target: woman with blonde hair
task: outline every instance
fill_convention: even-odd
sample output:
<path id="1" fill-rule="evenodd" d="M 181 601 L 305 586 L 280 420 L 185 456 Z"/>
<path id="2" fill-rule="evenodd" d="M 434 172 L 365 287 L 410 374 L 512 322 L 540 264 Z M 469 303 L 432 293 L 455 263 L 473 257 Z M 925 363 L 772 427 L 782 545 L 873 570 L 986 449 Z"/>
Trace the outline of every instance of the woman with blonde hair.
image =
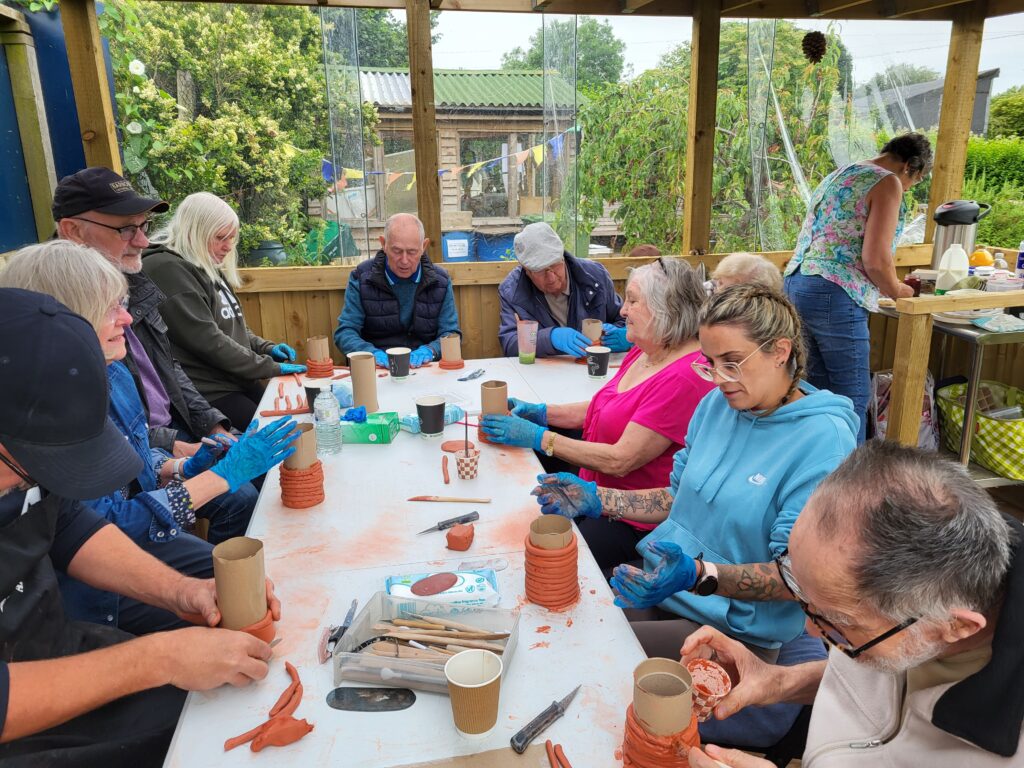
<path id="1" fill-rule="evenodd" d="M 160 308 L 176 358 L 200 392 L 235 424 L 247 424 L 252 420 L 265 387 L 263 380 L 277 375 L 305 372 L 305 366 L 295 365 L 295 350 L 286 344 L 266 340 L 252 333 L 246 325 L 241 306 L 234 291 L 241 283 L 237 268 L 238 217 L 228 204 L 213 194 L 201 192 L 187 196 L 177 208 L 167 226 L 150 239 L 153 245 L 143 255 L 143 270 L 167 297 Z"/>
<path id="2" fill-rule="evenodd" d="M 783 278 L 780 270 L 765 257 L 747 252 L 736 252 L 728 255 L 723 258 L 712 273 L 711 280 L 714 290 L 722 290 L 733 285 L 754 283 L 763 285 L 777 291 L 781 292 L 783 288 Z"/>

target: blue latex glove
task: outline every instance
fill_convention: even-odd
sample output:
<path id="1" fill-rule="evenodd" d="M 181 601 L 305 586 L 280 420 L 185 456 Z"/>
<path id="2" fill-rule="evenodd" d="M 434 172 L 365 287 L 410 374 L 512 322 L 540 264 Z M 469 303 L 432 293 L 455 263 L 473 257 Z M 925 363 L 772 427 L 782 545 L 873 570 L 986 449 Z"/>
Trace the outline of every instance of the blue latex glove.
<path id="1" fill-rule="evenodd" d="M 615 596 L 615 605 L 624 608 L 648 608 L 659 604 L 678 592 L 691 590 L 696 582 L 696 567 L 695 560 L 683 552 L 678 545 L 667 541 L 659 541 L 647 546 L 647 552 L 661 556 L 661 561 L 653 571 L 648 572 L 625 564 L 617 566 L 614 570 L 611 585 Z"/>
<path id="2" fill-rule="evenodd" d="M 596 483 L 583 480 L 575 474 L 567 472 L 537 475 L 539 484 L 530 493 L 535 496 L 543 514 L 557 514 L 571 518 L 582 516 L 595 519 L 601 516 L 602 504 L 598 496 Z"/>
<path id="3" fill-rule="evenodd" d="M 380 367 L 389 368 L 389 363 L 388 358 L 386 352 L 379 350 L 374 350 L 373 354 L 375 361 L 376 365 Z"/>
<path id="4" fill-rule="evenodd" d="M 573 328 L 562 327 L 552 329 L 550 336 L 551 344 L 559 351 L 577 358 L 585 356 L 585 347 L 592 344 L 589 338 Z"/>
<path id="5" fill-rule="evenodd" d="M 230 491 L 234 492 L 242 485 L 264 474 L 271 468 L 293 454 L 295 450 L 292 444 L 300 435 L 296 421 L 288 417 L 283 417 L 260 429 L 258 421 L 254 420 L 238 441 L 211 470 L 228 482 Z"/>
<path id="6" fill-rule="evenodd" d="M 601 344 L 608 347 L 613 352 L 622 352 L 629 351 L 633 345 L 626 337 L 626 328 L 606 323 L 603 326 L 603 332 L 601 340 Z"/>
<path id="7" fill-rule="evenodd" d="M 285 375 L 306 373 L 307 369 L 305 365 L 290 363 L 279 363 L 279 375 Z"/>
<path id="8" fill-rule="evenodd" d="M 281 362 L 294 362 L 296 358 L 296 351 L 291 347 L 284 343 L 279 343 L 274 346 L 270 352 L 271 357 L 276 361 Z"/>
<path id="9" fill-rule="evenodd" d="M 217 434 L 210 438 L 218 443 L 214 447 L 202 442 L 197 452 L 183 463 L 181 473 L 184 478 L 189 479 L 210 469 L 224 453 L 227 449 L 234 445 L 236 441 L 224 434 Z"/>
<path id="10" fill-rule="evenodd" d="M 345 421 L 355 423 L 365 423 L 367 419 L 367 412 L 365 406 L 349 408 L 341 417 L 341 421 Z"/>
<path id="11" fill-rule="evenodd" d="M 410 355 L 410 367 L 415 368 L 422 366 L 433 361 L 434 357 L 433 350 L 428 346 L 424 345 L 412 351 Z"/>
<path id="12" fill-rule="evenodd" d="M 547 429 L 523 418 L 493 414 L 483 415 L 480 421 L 480 426 L 483 433 L 491 442 L 504 445 L 533 448 L 541 451 L 543 435 Z"/>
<path id="13" fill-rule="evenodd" d="M 508 398 L 508 405 L 511 415 L 525 419 L 533 423 L 543 427 L 548 426 L 547 417 L 547 409 L 546 404 L 537 404 L 531 403 L 514 398 Z"/>

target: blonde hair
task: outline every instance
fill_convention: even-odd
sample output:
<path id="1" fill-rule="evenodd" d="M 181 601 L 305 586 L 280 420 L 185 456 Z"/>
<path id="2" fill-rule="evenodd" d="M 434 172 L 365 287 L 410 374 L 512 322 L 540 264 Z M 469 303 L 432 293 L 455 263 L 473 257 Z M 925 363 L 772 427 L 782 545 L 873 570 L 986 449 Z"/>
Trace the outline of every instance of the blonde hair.
<path id="1" fill-rule="evenodd" d="M 633 284 L 639 289 L 652 313 L 652 325 L 658 343 L 668 349 L 673 349 L 696 337 L 699 329 L 698 317 L 706 296 L 700 274 L 682 259 L 660 257 L 654 263 L 631 269 L 626 288 Z"/>
<path id="2" fill-rule="evenodd" d="M 98 333 L 112 306 L 122 300 L 128 293 L 128 284 L 123 274 L 97 250 L 68 240 L 58 239 L 22 248 L 8 259 L 6 267 L 0 270 L 0 287 L 24 289 L 50 295 L 90 323 Z"/>
<path id="3" fill-rule="evenodd" d="M 759 346 L 781 339 L 789 339 L 792 347 L 787 366 L 792 379 L 791 386 L 779 406 L 765 411 L 762 415 L 768 415 L 787 402 L 797 390 L 800 382 L 805 376 L 806 352 L 803 341 L 801 324 L 798 313 L 785 295 L 778 291 L 762 285 L 752 283 L 732 286 L 714 294 L 704 305 L 700 314 L 700 326 L 733 325 L 742 329 L 750 340 Z M 774 351 L 774 346 L 766 352 Z"/>
<path id="4" fill-rule="evenodd" d="M 239 227 L 239 218 L 230 206 L 217 196 L 207 192 L 199 192 L 187 196 L 178 206 L 168 224 L 150 239 L 152 243 L 163 245 L 177 253 L 188 262 L 202 270 L 215 284 L 222 279 L 234 288 L 240 287 L 241 282 L 237 266 L 237 240 L 230 251 L 219 265 L 213 259 L 210 253 L 210 242 L 217 233 L 229 227 L 237 231 Z"/>
<path id="5" fill-rule="evenodd" d="M 763 285 L 777 291 L 781 291 L 783 286 L 781 272 L 776 266 L 762 256 L 746 252 L 737 252 L 728 255 L 721 260 L 711 275 L 713 281 L 728 279 L 737 284 L 743 284 L 750 283 Z"/>

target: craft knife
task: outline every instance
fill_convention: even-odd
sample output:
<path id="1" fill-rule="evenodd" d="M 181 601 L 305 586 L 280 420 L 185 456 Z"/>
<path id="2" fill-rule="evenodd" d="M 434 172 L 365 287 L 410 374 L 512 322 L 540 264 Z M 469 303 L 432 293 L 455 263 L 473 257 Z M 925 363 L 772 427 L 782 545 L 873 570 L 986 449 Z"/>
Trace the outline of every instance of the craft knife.
<path id="1" fill-rule="evenodd" d="M 560 701 L 554 701 L 534 719 L 512 737 L 510 741 L 511 746 L 516 753 L 522 754 L 536 737 L 563 715 L 581 687 L 579 685 Z"/>
<path id="2" fill-rule="evenodd" d="M 463 377 L 456 379 L 459 381 L 468 381 L 473 380 L 480 377 L 485 373 L 485 369 L 477 369 Z"/>
<path id="3" fill-rule="evenodd" d="M 435 525 L 421 532 L 416 535 L 421 535 L 429 532 L 442 531 L 451 528 L 458 524 L 465 524 L 479 520 L 480 514 L 476 511 L 470 513 L 445 520 L 439 522 Z"/>
<path id="4" fill-rule="evenodd" d="M 358 599 L 353 599 L 349 610 L 342 624 L 338 626 L 333 626 L 325 631 L 325 635 L 320 644 L 320 663 L 324 663 L 328 659 L 332 657 L 337 644 L 342 638 L 350 626 L 354 617 L 358 604 Z"/>

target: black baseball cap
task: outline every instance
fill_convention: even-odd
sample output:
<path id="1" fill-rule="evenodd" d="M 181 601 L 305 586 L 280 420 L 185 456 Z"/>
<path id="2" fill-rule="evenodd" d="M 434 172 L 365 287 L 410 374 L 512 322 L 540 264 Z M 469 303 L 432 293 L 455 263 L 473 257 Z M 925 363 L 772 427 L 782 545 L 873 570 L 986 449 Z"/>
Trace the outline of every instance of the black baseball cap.
<path id="1" fill-rule="evenodd" d="M 108 417 L 109 395 L 105 361 L 93 326 L 48 295 L 12 288 L 0 289 L 0 411 L 0 443 L 30 477 L 49 492 L 69 499 L 94 499 L 116 491 L 138 476 L 143 466 L 141 458 Z"/>
<path id="2" fill-rule="evenodd" d="M 169 209 L 169 205 L 161 200 L 142 196 L 135 191 L 130 182 L 110 169 L 103 167 L 90 167 L 62 178 L 55 191 L 52 207 L 54 220 L 71 217 L 90 211 L 116 215 L 135 215 L 148 212 L 163 213 Z"/>

